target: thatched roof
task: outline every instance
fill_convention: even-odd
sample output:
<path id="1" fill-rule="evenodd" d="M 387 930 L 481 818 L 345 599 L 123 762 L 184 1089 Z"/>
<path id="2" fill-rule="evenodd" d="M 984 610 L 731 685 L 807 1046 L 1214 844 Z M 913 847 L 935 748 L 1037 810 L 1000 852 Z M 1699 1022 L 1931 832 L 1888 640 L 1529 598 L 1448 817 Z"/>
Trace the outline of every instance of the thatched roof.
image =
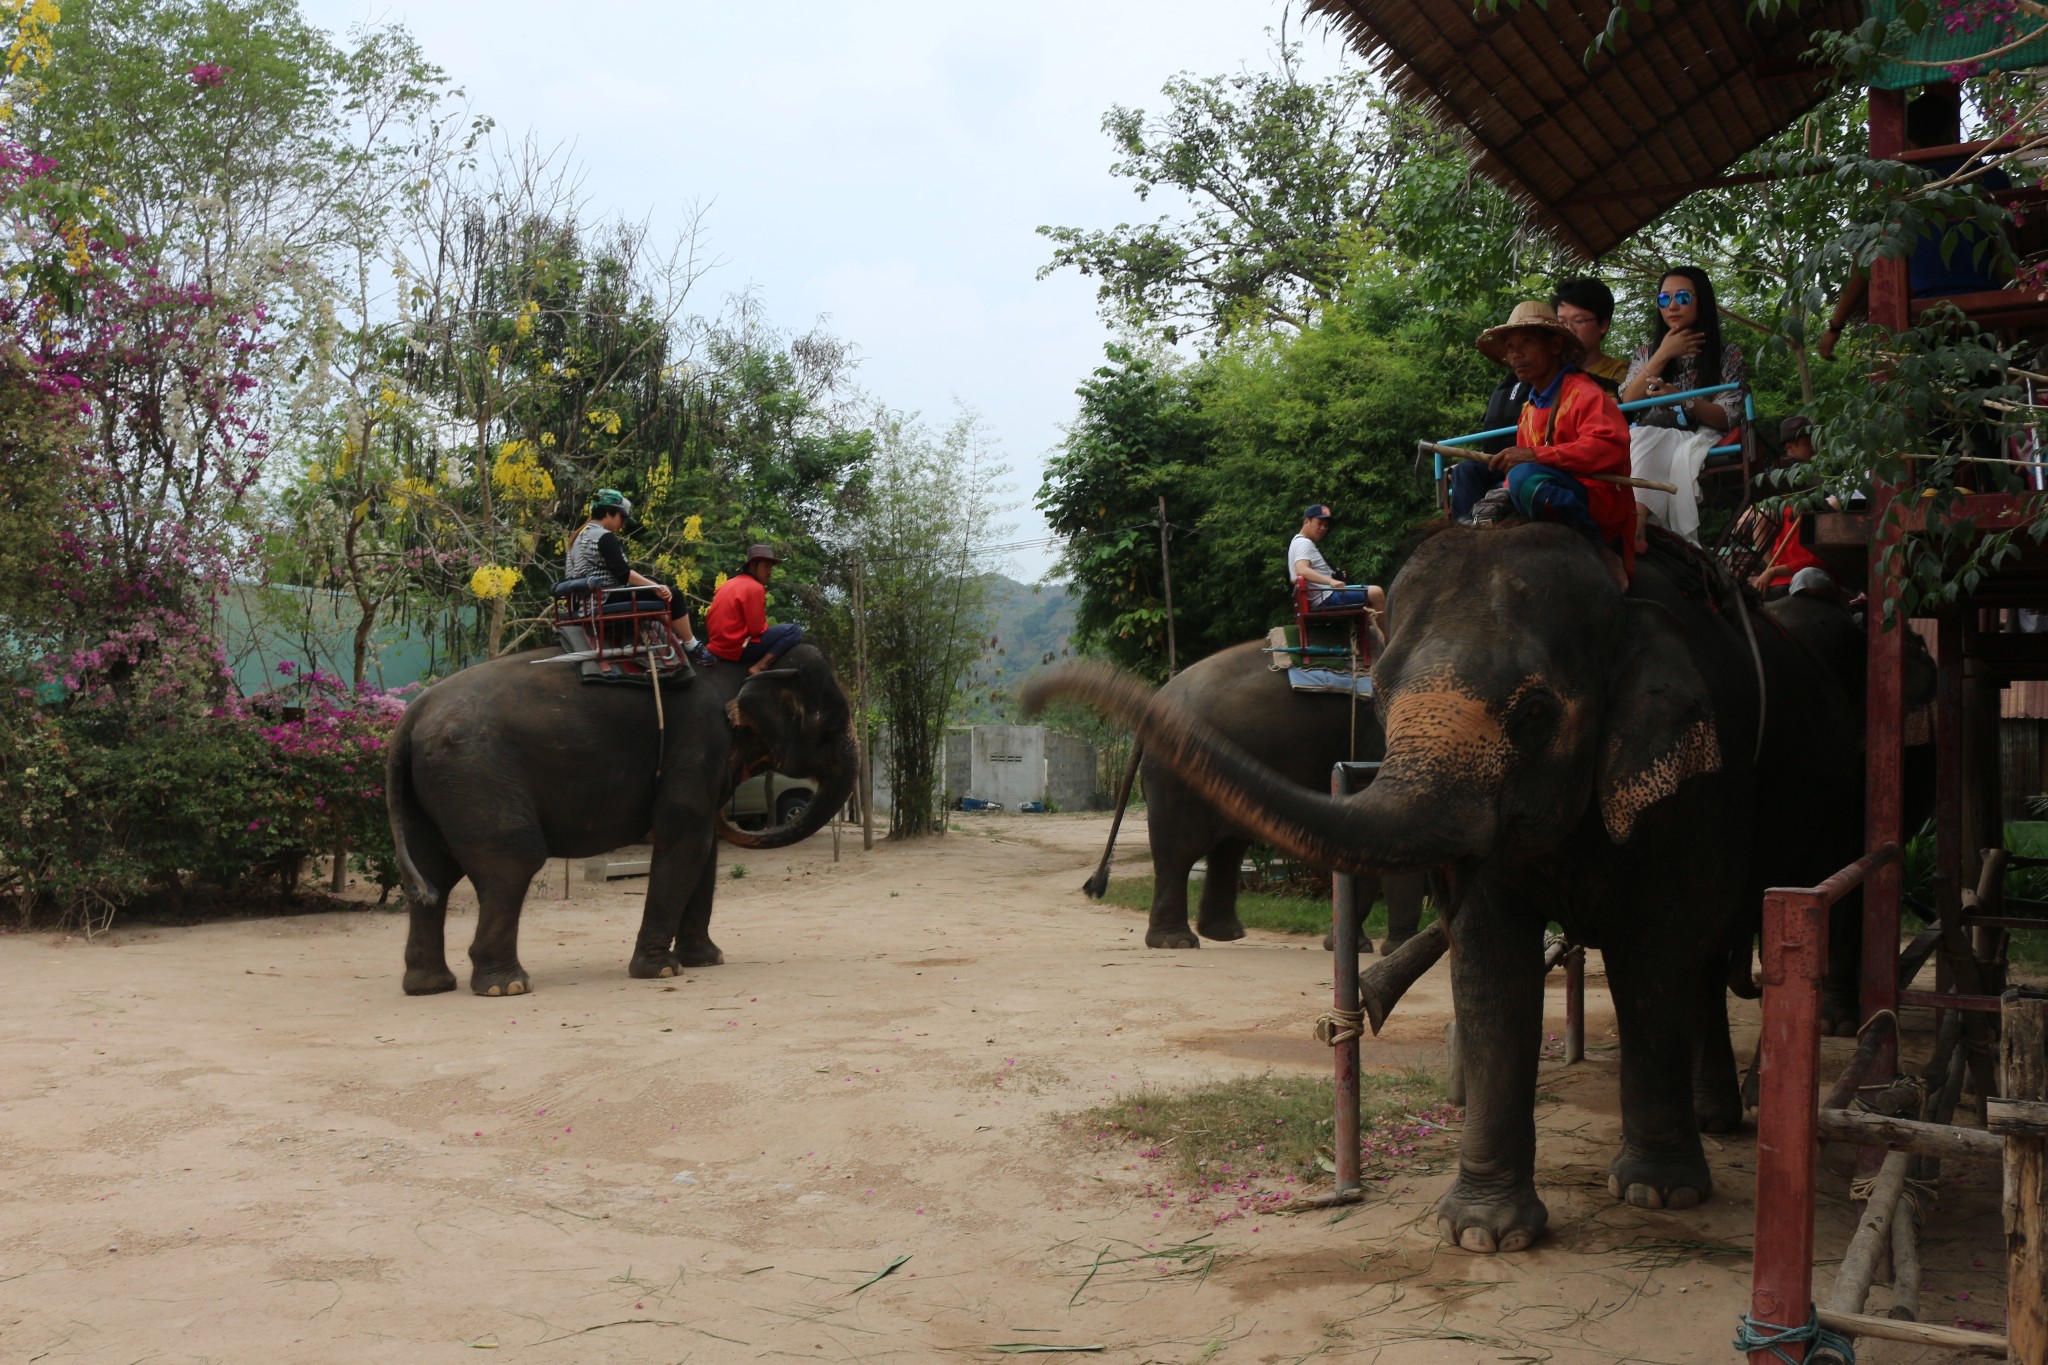
<path id="1" fill-rule="evenodd" d="M 1611 5 L 1573 0 L 1501 5 L 1499 14 L 1475 18 L 1473 0 L 1309 0 L 1309 9 L 1327 15 L 1403 97 L 1416 101 L 1466 136 L 1480 171 L 1512 191 L 1566 246 L 1588 257 L 1598 257 L 1800 116 L 1826 92 L 1802 58 L 1816 29 L 1853 27 L 1863 16 L 1858 0 L 1781 7 L 1775 19 L 1751 18 L 1749 0 L 1657 0 L 1649 14 L 1635 13 L 1614 54 L 1599 56 L 1589 72 L 1582 59 Z"/>

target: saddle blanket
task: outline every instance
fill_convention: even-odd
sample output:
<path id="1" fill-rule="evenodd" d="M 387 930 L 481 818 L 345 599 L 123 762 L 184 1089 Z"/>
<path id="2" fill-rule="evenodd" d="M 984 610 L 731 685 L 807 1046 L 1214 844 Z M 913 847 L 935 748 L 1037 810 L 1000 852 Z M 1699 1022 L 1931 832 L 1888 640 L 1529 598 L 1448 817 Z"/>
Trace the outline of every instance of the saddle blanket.
<path id="1" fill-rule="evenodd" d="M 1373 681 L 1369 674 L 1351 675 L 1347 669 L 1312 669 L 1291 667 L 1287 670 L 1290 687 L 1296 691 L 1345 695 L 1353 693 L 1362 698 L 1374 696 Z"/>

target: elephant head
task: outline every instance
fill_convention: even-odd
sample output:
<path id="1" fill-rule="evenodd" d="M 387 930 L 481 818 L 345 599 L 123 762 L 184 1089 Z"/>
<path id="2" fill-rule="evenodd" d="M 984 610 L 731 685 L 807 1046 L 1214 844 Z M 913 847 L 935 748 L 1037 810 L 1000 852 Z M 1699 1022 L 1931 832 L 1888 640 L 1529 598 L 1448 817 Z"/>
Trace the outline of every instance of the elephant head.
<path id="1" fill-rule="evenodd" d="M 720 837 L 737 846 L 764 850 L 792 845 L 823 828 L 846 803 L 856 786 L 860 761 L 847 701 L 824 654 L 805 643 L 790 650 L 776 666 L 746 678 L 727 706 L 727 716 L 735 732 L 735 781 L 765 769 L 816 780 L 819 789 L 796 823 L 757 832 L 742 831 L 730 824 L 721 811 L 716 821 Z"/>
<path id="2" fill-rule="evenodd" d="M 1642 815 L 1690 776 L 1719 769 L 1723 752 L 1708 693 L 1671 613 L 1651 603 L 1623 599 L 1597 553 L 1566 527 L 1535 524 L 1495 528 L 1448 527 L 1421 543 L 1390 590 L 1389 641 L 1373 668 L 1377 705 L 1387 740 L 1378 778 L 1356 797 L 1334 799 L 1280 779 L 1198 720 L 1113 670 L 1081 664 L 1032 680 L 1023 694 L 1027 713 L 1060 696 L 1081 700 L 1130 723 L 1146 747 L 1242 826 L 1313 864 L 1354 871 L 1396 871 L 1536 856 L 1560 846 L 1596 803 L 1607 838 L 1626 843 Z"/>

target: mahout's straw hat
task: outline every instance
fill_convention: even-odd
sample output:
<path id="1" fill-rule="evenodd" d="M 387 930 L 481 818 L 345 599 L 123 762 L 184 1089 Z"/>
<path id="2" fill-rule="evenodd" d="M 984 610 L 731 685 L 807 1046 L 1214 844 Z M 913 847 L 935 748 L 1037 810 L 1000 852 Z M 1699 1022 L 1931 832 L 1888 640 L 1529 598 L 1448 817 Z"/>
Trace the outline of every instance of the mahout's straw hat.
<path id="1" fill-rule="evenodd" d="M 1520 330 L 1533 330 L 1559 335 L 1565 343 L 1562 359 L 1566 364 L 1576 364 L 1584 359 L 1586 349 L 1569 327 L 1558 319 L 1550 304 L 1535 299 L 1517 303 L 1506 322 L 1483 331 L 1475 341 L 1476 349 L 1496 363 L 1506 364 L 1505 340 L 1508 334 Z"/>

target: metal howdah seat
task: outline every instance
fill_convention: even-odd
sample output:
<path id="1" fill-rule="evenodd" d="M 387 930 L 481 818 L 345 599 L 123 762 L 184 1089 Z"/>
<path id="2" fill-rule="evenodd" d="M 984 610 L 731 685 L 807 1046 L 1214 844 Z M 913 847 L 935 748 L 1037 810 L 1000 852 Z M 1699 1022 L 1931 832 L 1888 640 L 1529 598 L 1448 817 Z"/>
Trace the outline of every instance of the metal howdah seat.
<path id="1" fill-rule="evenodd" d="M 676 655 L 665 624 L 671 609 L 650 587 L 612 586 L 608 578 L 593 576 L 559 581 L 552 589 L 553 621 L 564 655 L 580 657 L 600 665 L 644 668 L 651 650 L 658 667 L 671 667 Z"/>
<path id="2" fill-rule="evenodd" d="M 1306 579 L 1298 576 L 1293 580 L 1295 621 L 1300 655 L 1307 667 L 1330 667 L 1340 660 L 1349 661 L 1355 657 L 1358 670 L 1369 668 L 1372 662 L 1372 634 L 1369 608 L 1364 605 L 1317 608 L 1310 606 L 1311 586 Z M 1311 637 L 1311 627 L 1323 627 L 1326 641 L 1331 631 L 1341 630 L 1343 643 L 1319 643 Z M 1314 660 L 1326 661 L 1319 666 Z"/>

